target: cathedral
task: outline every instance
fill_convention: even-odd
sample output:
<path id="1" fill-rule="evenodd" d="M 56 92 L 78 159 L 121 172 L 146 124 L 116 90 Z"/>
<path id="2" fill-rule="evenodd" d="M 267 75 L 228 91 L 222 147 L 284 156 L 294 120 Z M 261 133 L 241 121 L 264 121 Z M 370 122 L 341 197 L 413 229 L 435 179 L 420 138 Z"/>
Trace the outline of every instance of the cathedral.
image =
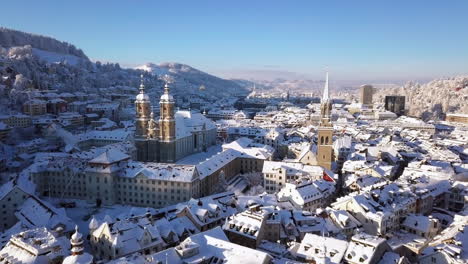
<path id="1" fill-rule="evenodd" d="M 329 97 L 329 87 L 328 74 L 327 72 L 324 92 L 322 98 L 320 110 L 321 110 L 321 116 L 320 123 L 318 128 L 317 147 L 317 164 L 327 169 L 332 169 L 333 155 L 333 126 L 331 122 L 331 117 L 332 103 Z"/>
<path id="2" fill-rule="evenodd" d="M 200 113 L 193 113 L 189 111 L 175 111 L 175 102 L 173 97 L 170 93 L 169 83 L 165 82 L 164 92 L 160 99 L 160 116 L 158 120 L 155 120 L 151 105 L 149 96 L 145 93 L 145 89 L 142 76 L 139 94 L 136 97 L 135 103 L 136 109 L 136 116 L 135 125 L 136 129 L 134 138 L 137 151 L 137 161 L 173 163 L 191 154 L 205 151 L 210 146 L 216 144 L 216 128 L 215 124 Z"/>

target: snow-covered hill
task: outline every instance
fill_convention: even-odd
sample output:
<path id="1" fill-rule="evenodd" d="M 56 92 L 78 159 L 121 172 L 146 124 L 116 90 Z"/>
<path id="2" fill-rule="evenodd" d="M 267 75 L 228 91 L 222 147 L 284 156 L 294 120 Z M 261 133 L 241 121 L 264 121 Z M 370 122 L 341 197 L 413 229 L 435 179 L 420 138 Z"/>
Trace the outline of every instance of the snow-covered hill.
<path id="1" fill-rule="evenodd" d="M 439 118 L 443 118 L 445 113 L 461 113 L 468 114 L 468 76 L 455 76 L 457 77 L 443 78 L 434 80 L 424 84 L 410 82 L 403 86 L 397 88 L 383 89 L 378 89 L 373 99 L 382 102 L 383 102 L 386 95 L 402 95 L 408 97 L 408 105 L 407 107 L 410 115 L 421 117 L 424 119 Z"/>
<path id="2" fill-rule="evenodd" d="M 81 63 L 85 63 L 88 59 L 87 59 L 73 55 L 68 54 L 64 54 L 50 51 L 47 51 L 35 48 L 32 48 L 32 52 L 34 56 L 35 56 L 40 60 L 42 60 L 47 63 L 64 63 L 72 65 L 76 65 Z"/>
<path id="3" fill-rule="evenodd" d="M 77 48 L 73 45 L 66 42 L 59 41 L 53 38 L 19 31 L 2 27 L 0 27 L 0 46 L 6 48 L 22 46 L 30 45 L 33 48 L 45 51 L 61 54 L 68 55 L 72 55 L 81 58 L 88 60 L 87 56 L 83 52 L 83 51 Z"/>
<path id="4" fill-rule="evenodd" d="M 125 86 L 134 88 L 136 93 L 140 82 L 140 75 L 143 70 L 155 74 L 146 74 L 145 82 L 149 90 L 157 93 L 162 91 L 163 79 L 171 79 L 174 83 L 172 93 L 182 95 L 197 94 L 210 97 L 220 97 L 235 94 L 244 91 L 244 87 L 233 81 L 219 78 L 193 68 L 187 65 L 176 63 L 148 64 L 138 69 L 121 68 L 118 63 L 108 63 L 92 62 L 82 51 L 71 44 L 59 41 L 52 38 L 4 28 L 0 28 L 0 78 L 0 88 L 6 89 L 8 94 L 23 94 L 25 90 L 34 89 L 42 90 L 55 89 L 59 92 L 72 92 L 81 91 L 95 94 L 99 89 L 118 86 Z"/>
<path id="5" fill-rule="evenodd" d="M 247 93 L 247 89 L 242 85 L 232 80 L 223 79 L 209 74 L 194 68 L 188 65 L 177 63 L 162 63 L 160 64 L 148 63 L 135 68 L 149 72 L 162 78 L 170 78 L 176 92 L 193 93 L 199 93 L 203 91 L 205 93 L 220 96 L 224 96 L 242 93 Z"/>

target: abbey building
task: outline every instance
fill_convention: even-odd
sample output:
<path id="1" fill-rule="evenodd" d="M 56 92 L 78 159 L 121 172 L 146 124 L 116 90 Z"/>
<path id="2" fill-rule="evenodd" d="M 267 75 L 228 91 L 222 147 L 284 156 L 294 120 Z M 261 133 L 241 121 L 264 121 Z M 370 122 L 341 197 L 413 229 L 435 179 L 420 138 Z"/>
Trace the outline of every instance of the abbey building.
<path id="1" fill-rule="evenodd" d="M 141 161 L 160 162 L 172 163 L 191 154 L 204 151 L 210 146 L 216 144 L 216 127 L 212 121 L 208 119 L 200 113 L 193 113 L 189 111 L 179 111 L 175 112 L 175 102 L 173 97 L 170 93 L 169 83 L 165 83 L 164 92 L 160 99 L 160 117 L 156 121 L 151 108 L 150 97 L 145 93 L 143 81 L 140 86 L 140 93 L 137 95 L 135 103 L 136 108 L 135 133 L 135 145 L 137 149 L 137 160 Z"/>

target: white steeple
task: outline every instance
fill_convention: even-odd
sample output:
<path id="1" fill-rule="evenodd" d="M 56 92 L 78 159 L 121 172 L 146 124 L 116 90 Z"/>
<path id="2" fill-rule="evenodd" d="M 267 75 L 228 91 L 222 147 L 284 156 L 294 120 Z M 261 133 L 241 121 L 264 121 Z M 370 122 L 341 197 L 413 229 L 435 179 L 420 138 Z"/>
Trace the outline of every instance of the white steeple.
<path id="1" fill-rule="evenodd" d="M 164 88 L 164 92 L 160 99 L 161 99 L 161 101 L 171 102 L 175 100 L 174 99 L 173 97 L 170 93 L 170 87 L 168 82 L 166 82 Z"/>
<path id="2" fill-rule="evenodd" d="M 326 78 L 324 90 L 322 97 L 322 103 L 323 103 L 329 100 L 329 86 L 328 71 L 326 73 Z"/>
<path id="3" fill-rule="evenodd" d="M 141 77 L 141 81 L 139 89 L 139 93 L 136 98 L 137 101 L 148 101 L 150 100 L 149 96 L 145 93 L 145 89 L 143 77 L 143 73 L 140 77 Z"/>
<path id="4" fill-rule="evenodd" d="M 91 264 L 93 261 L 93 256 L 84 251 L 84 245 L 83 247 L 84 242 L 82 234 L 78 231 L 78 226 L 75 227 L 75 232 L 71 237 L 70 241 L 71 247 L 71 255 L 66 257 L 63 261 L 62 263 L 65 264 Z"/>

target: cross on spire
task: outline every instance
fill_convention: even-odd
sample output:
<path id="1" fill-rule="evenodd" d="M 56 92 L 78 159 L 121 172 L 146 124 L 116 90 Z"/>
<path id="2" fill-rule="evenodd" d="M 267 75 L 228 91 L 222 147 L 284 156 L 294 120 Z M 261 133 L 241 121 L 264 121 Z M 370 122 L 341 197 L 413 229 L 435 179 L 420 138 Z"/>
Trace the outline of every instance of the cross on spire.
<path id="1" fill-rule="evenodd" d="M 144 93 L 144 87 L 145 89 L 144 82 L 144 77 L 142 73 L 140 76 L 140 80 L 141 79 L 139 90 L 140 90 L 140 93 Z"/>
<path id="2" fill-rule="evenodd" d="M 169 90 L 170 86 L 169 88 L 169 82 L 166 82 L 164 88 L 164 92 L 165 94 L 169 94 Z"/>

